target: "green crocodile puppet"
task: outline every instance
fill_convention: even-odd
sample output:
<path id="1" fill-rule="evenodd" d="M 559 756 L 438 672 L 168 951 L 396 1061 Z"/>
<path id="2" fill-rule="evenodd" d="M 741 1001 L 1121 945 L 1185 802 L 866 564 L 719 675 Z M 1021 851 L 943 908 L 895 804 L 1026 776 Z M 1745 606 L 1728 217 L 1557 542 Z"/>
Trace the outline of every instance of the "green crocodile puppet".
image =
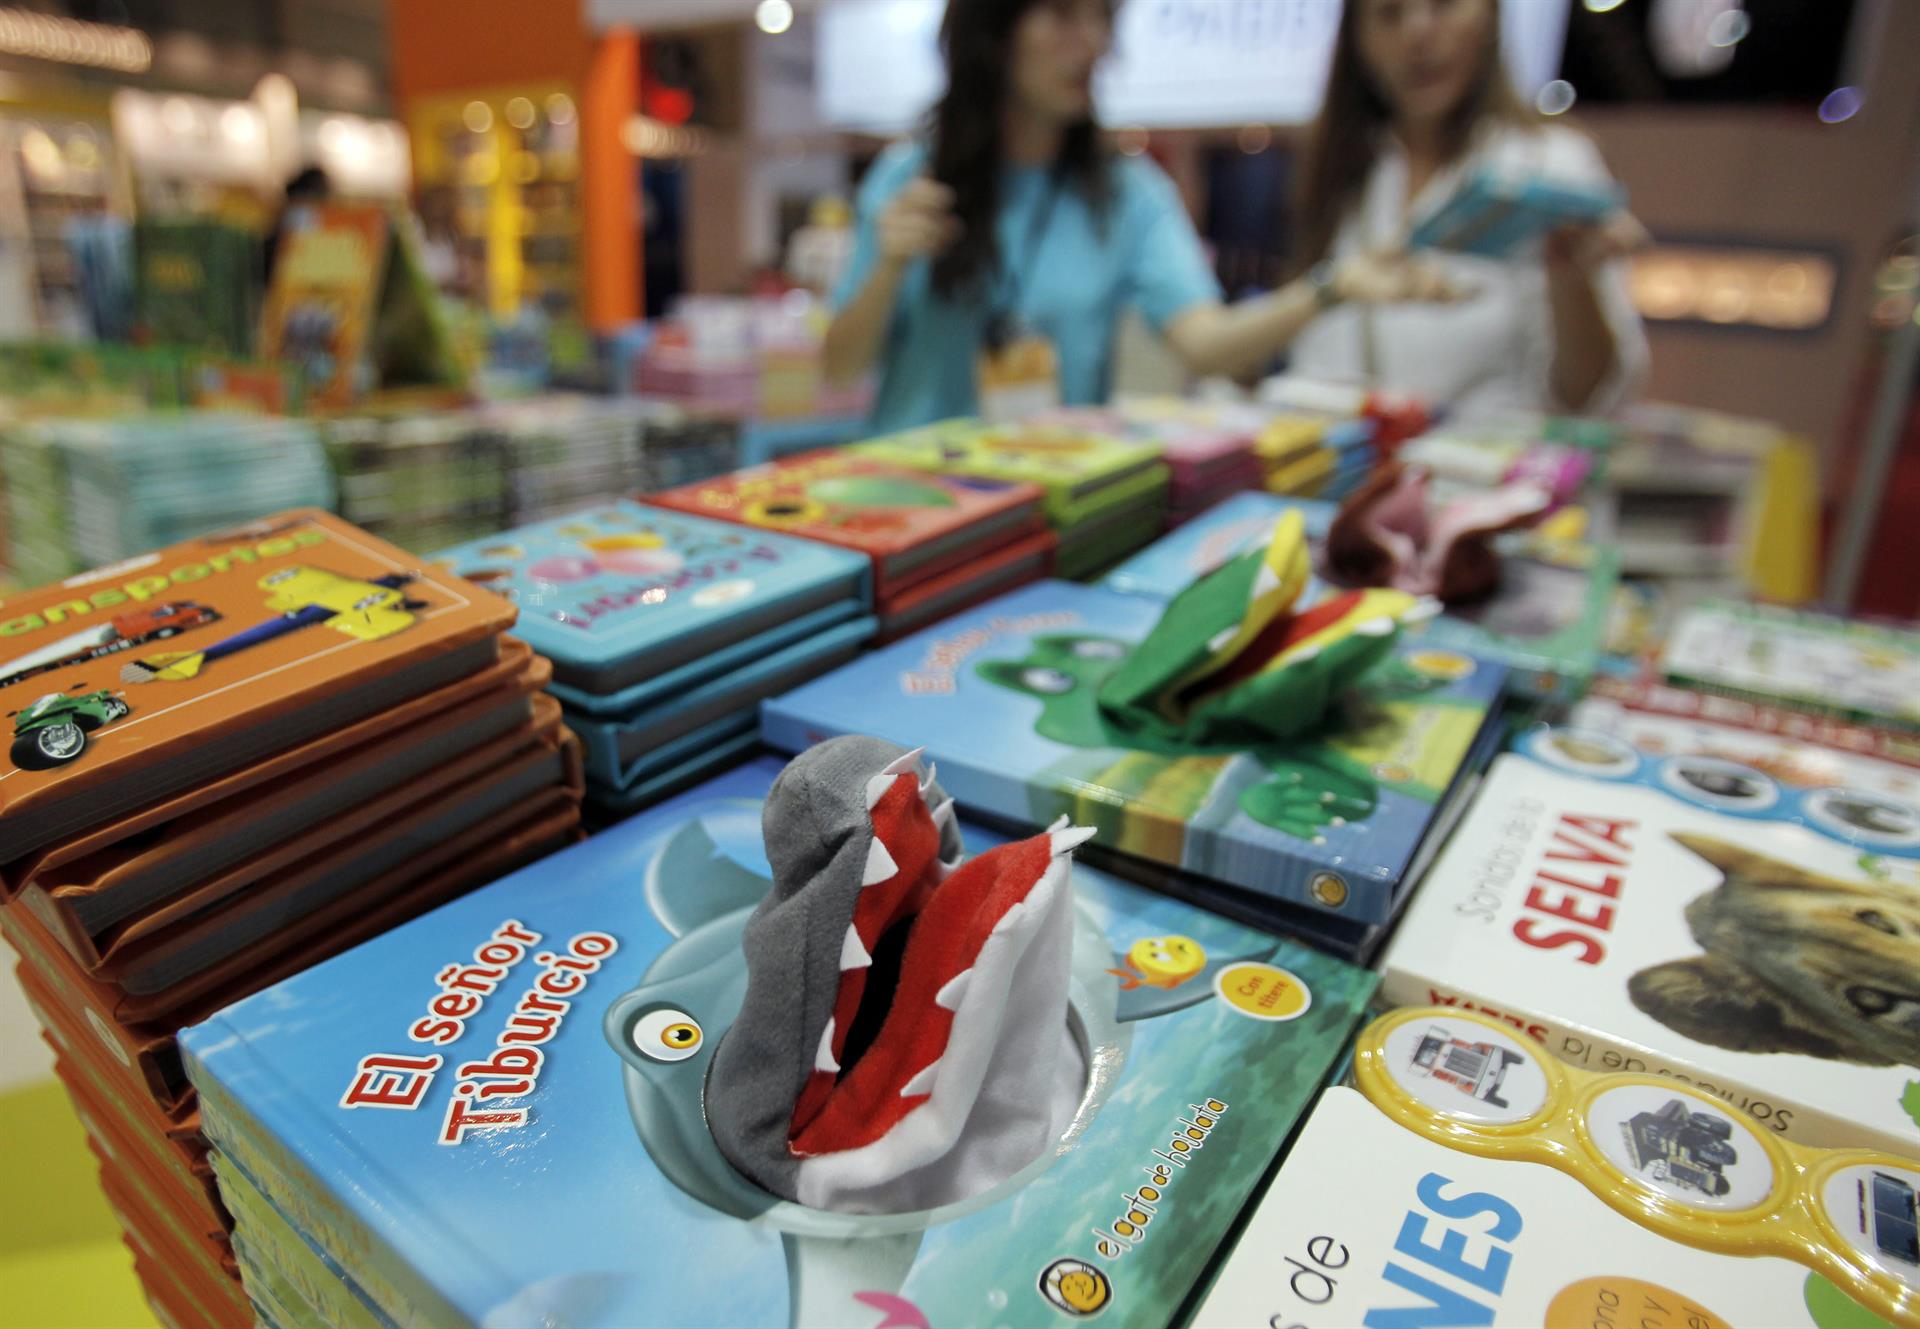
<path id="1" fill-rule="evenodd" d="M 1100 828 L 1104 840 L 1163 861 L 1177 861 L 1186 825 L 1214 799 L 1230 796 L 1247 816 L 1288 834 L 1310 841 L 1326 827 L 1365 818 L 1375 810 L 1381 780 L 1417 796 L 1436 799 L 1482 718 L 1476 709 L 1435 709 L 1420 698 L 1469 671 L 1473 662 L 1444 650 L 1391 654 L 1399 629 L 1435 611 L 1435 603 L 1393 590 L 1342 591 L 1296 611 L 1311 570 L 1304 527 L 1297 513 L 1288 513 L 1264 548 L 1247 551 L 1177 595 L 1143 643 L 1087 633 L 1037 636 L 1023 660 L 983 662 L 975 668 L 985 680 L 1040 700 L 1036 732 L 1054 742 L 1098 753 L 1103 763 L 1090 770 L 1081 762 L 1054 783 L 1074 790 L 1033 814 L 1063 812 Z M 1406 759 L 1406 738 L 1417 729 L 1432 763 Z"/>

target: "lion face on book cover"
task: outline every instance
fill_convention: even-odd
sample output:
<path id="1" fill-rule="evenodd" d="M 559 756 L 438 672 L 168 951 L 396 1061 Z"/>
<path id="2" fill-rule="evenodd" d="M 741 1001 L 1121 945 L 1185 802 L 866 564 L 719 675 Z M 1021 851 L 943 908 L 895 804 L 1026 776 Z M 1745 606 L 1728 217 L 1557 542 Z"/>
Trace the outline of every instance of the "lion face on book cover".
<path id="1" fill-rule="evenodd" d="M 1643 969 L 1628 982 L 1629 995 L 1637 1008 L 1668 1027 L 1697 1041 L 1737 1051 L 1795 1053 L 1868 1065 L 1920 1065 L 1920 899 L 1898 884 L 1830 878 L 1709 836 L 1679 834 L 1673 839 L 1720 870 L 1725 880 L 1687 905 L 1686 922 L 1705 954 Z"/>

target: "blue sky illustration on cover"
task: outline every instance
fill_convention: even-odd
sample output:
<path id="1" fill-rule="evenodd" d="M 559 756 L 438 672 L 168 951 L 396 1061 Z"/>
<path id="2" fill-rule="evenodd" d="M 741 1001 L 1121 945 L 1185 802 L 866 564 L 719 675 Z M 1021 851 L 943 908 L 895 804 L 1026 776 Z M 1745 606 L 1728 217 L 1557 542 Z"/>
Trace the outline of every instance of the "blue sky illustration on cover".
<path id="1" fill-rule="evenodd" d="M 462 576 L 514 600 L 521 611 L 515 630 L 565 674 L 569 666 L 588 671 L 670 648 L 671 642 L 698 634 L 747 635 L 737 629 L 757 614 L 781 618 L 781 606 L 849 599 L 859 593 L 869 562 L 860 554 L 785 535 L 621 501 L 476 540 L 445 551 L 435 558 Z"/>
<path id="2" fill-rule="evenodd" d="M 1162 602 L 1094 586 L 1043 580 L 874 652 L 762 706 L 763 737 L 790 752 L 836 734 L 861 731 L 927 750 L 960 806 L 1039 826 L 1061 815 L 1099 828 L 1099 844 L 1237 886 L 1367 922 L 1386 921 L 1403 898 L 1401 879 L 1480 733 L 1505 677 L 1504 667 L 1404 638 L 1391 657 L 1364 675 L 1343 701 L 1340 719 L 1318 734 L 1245 752 L 1206 746 L 1149 751 L 1123 745 L 1097 709 L 1095 691 L 1160 618 Z"/>
<path id="3" fill-rule="evenodd" d="M 765 757 L 237 1005 L 181 1036 L 215 1143 L 402 1322 L 630 1326 L 838 1324 L 854 1326 L 1072 1323 L 1056 1302 L 1062 1271 L 1106 1281 L 1105 1323 L 1159 1327 L 1169 1320 L 1349 1039 L 1375 983 L 1372 974 L 1075 866 L 1074 1009 L 1097 1056 L 1075 1135 L 990 1193 L 931 1213 L 860 1217 L 806 1209 L 760 1191 L 726 1166 L 698 1114 L 703 1073 L 743 985 L 739 930 L 767 883 L 758 805 L 780 764 Z M 511 1006 L 562 947 L 599 957 L 544 1053 L 532 1092 L 484 1101 L 525 1121 L 466 1130 L 457 1144 L 438 1143 L 457 1097 L 455 1066 L 490 1058 Z M 423 1051 L 406 1033 L 439 993 L 435 977 L 515 930 L 542 936 L 466 1026 L 412 1109 L 344 1109 L 342 1099 L 375 1057 Z M 601 1025 L 608 1008 L 637 986 L 665 982 L 688 1015 L 708 1017 L 702 1053 L 650 1075 L 642 1091 Z M 1153 1213 L 1111 1257 L 1096 1249 L 1155 1166 L 1167 1171 Z M 1210 1100 L 1218 1106 L 1183 1168 L 1161 1164 L 1175 1137 Z M 1174 971 L 1154 970 L 1137 943 L 1176 935 L 1194 944 Z M 1305 988 L 1291 1010 L 1260 1001 Z M 970 853 L 998 841 L 968 826 Z"/>
<path id="4" fill-rule="evenodd" d="M 1291 506 L 1300 510 L 1308 539 L 1322 539 L 1338 507 L 1318 500 L 1292 500 L 1256 492 L 1245 492 L 1225 500 L 1147 546 L 1111 570 L 1099 583 L 1107 588 L 1169 601 L 1191 582 L 1234 557 L 1269 540 L 1279 516 Z M 1303 598 L 1310 599 L 1326 592 L 1326 585 L 1315 576 Z"/>

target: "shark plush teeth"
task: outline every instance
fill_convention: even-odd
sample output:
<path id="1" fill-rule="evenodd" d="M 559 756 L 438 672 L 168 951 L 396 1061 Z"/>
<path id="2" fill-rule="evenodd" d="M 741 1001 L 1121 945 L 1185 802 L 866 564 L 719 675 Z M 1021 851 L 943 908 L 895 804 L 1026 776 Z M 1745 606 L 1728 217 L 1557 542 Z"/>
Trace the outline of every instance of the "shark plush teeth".
<path id="1" fill-rule="evenodd" d="M 715 1142 L 732 1167 L 773 1194 L 816 1208 L 861 1213 L 906 1213 L 962 1200 L 1003 1181 L 1051 1148 L 1085 1088 L 1085 1065 L 1067 1015 L 1072 933 L 1071 853 L 1094 832 L 1065 825 L 969 859 L 962 854 L 952 801 L 918 765 L 919 753 L 854 735 L 820 744 L 790 762 L 767 798 L 762 825 L 775 884 L 745 927 L 747 987 L 741 1011 L 715 1052 L 704 1101 Z"/>
<path id="2" fill-rule="evenodd" d="M 1490 542 L 1495 535 L 1530 524 L 1546 514 L 1553 498 L 1547 490 L 1530 484 L 1512 484 L 1436 507 L 1432 504 L 1426 471 L 1394 462 L 1379 469 L 1343 503 L 1328 531 L 1325 546 L 1327 570 L 1334 579 L 1350 586 L 1389 586 L 1416 594 L 1436 596 L 1446 604 L 1463 604 L 1485 599 L 1498 588 L 1501 563 Z"/>
<path id="3" fill-rule="evenodd" d="M 1296 510 L 1282 515 L 1265 549 L 1247 551 L 1186 588 L 1170 602 L 1151 633 L 1101 685 L 1097 699 L 1104 717 L 1116 727 L 1147 740 L 1234 748 L 1290 739 L 1315 728 L 1336 696 L 1390 650 L 1401 625 L 1427 611 L 1427 603 L 1399 589 L 1343 591 L 1301 606 L 1310 578 L 1310 561 L 1303 519 Z"/>

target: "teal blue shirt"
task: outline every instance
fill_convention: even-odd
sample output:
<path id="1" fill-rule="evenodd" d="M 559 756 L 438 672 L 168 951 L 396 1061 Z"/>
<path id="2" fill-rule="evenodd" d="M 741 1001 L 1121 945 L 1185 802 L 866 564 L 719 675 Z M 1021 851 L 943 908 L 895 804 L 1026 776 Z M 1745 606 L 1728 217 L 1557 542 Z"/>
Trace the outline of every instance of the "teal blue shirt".
<path id="1" fill-rule="evenodd" d="M 1220 289 L 1177 191 L 1161 169 L 1143 157 L 1117 157 L 1110 163 L 1112 195 L 1103 218 L 1070 184 L 1057 184 L 1046 167 L 1005 167 L 996 222 L 1003 274 L 972 300 L 951 301 L 931 291 L 929 261 L 915 260 L 905 271 L 883 346 L 873 425 L 883 433 L 977 411 L 975 359 L 998 292 L 1023 324 L 1051 340 L 1059 357 L 1062 400 L 1069 405 L 1098 404 L 1108 399 L 1113 346 L 1124 310 L 1136 306 L 1156 330 L 1192 306 L 1220 300 Z M 892 146 L 874 163 L 859 192 L 855 249 L 832 302 L 836 310 L 848 303 L 867 281 L 878 258 L 876 220 L 894 195 L 925 168 L 925 144 L 914 142 Z"/>

